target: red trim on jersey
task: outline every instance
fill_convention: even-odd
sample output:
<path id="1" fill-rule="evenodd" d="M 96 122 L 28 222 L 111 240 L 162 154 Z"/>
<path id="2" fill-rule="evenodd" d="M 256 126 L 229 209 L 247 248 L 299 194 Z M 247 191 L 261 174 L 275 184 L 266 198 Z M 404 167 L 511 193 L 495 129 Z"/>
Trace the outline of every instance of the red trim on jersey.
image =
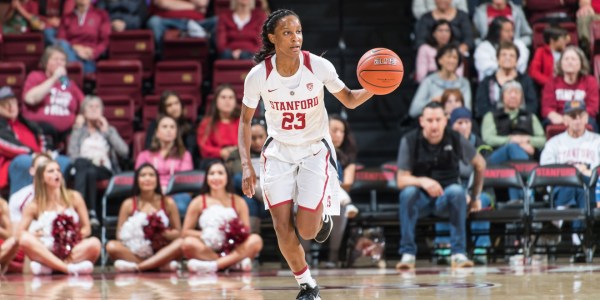
<path id="1" fill-rule="evenodd" d="M 304 210 L 312 212 L 316 212 L 322 204 L 322 202 L 319 202 L 319 203 L 316 208 L 312 209 L 304 206 L 298 205 L 298 208 Z"/>
<path id="2" fill-rule="evenodd" d="M 310 60 L 310 53 L 307 51 L 302 51 L 302 52 L 304 59 L 304 65 L 310 72 L 314 74 L 314 72 L 313 72 Z"/>
<path id="3" fill-rule="evenodd" d="M 314 74 L 310 60 L 310 53 L 307 51 L 302 51 L 303 56 L 304 60 L 304 65 L 310 72 Z M 267 80 L 269 76 L 273 69 L 273 65 L 271 61 L 272 56 L 269 56 L 265 58 L 266 76 Z"/>
<path id="4" fill-rule="evenodd" d="M 300 276 L 301 275 L 308 270 L 308 265 L 307 265 L 299 271 L 298 272 L 294 272 L 292 273 L 296 276 Z"/>
<path id="5" fill-rule="evenodd" d="M 274 208 L 280 206 L 284 204 L 290 203 L 294 200 L 290 199 L 288 200 L 286 200 L 276 204 L 275 205 L 271 205 L 269 201 L 267 201 L 269 206 L 269 209 Z"/>
<path id="6" fill-rule="evenodd" d="M 273 69 L 273 65 L 271 61 L 272 56 L 269 56 L 265 58 L 266 76 L 266 78 L 267 80 L 270 74 Z"/>

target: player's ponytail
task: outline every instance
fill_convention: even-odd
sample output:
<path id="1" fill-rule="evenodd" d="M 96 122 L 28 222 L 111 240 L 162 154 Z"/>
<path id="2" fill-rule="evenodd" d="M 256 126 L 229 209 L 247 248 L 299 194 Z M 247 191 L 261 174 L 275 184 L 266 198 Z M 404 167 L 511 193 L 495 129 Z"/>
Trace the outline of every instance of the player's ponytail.
<path id="1" fill-rule="evenodd" d="M 268 39 L 268 34 L 273 34 L 276 26 L 279 20 L 286 16 L 292 15 L 298 17 L 296 13 L 290 10 L 286 9 L 280 9 L 273 12 L 268 16 L 263 25 L 262 30 L 261 36 L 262 40 L 262 46 L 258 53 L 257 52 L 253 60 L 257 63 L 259 63 L 266 59 L 269 56 L 275 54 L 275 45 Z"/>

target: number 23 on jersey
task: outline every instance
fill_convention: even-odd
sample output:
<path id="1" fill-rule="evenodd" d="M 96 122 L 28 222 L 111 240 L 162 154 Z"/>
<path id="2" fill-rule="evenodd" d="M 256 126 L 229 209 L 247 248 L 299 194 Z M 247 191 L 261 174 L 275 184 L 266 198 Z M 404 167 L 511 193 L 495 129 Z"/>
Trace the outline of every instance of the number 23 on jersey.
<path id="1" fill-rule="evenodd" d="M 283 115 L 281 128 L 284 130 L 290 130 L 294 129 L 298 130 L 300 129 L 304 129 L 306 125 L 305 117 L 306 113 L 300 113 L 284 112 Z"/>

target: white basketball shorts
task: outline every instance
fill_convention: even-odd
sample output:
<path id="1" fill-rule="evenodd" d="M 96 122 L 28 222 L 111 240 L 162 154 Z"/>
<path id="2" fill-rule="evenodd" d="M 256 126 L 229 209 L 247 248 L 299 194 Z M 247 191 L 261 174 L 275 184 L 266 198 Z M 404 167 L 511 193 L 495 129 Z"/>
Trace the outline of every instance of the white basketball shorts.
<path id="1" fill-rule="evenodd" d="M 322 204 L 326 214 L 333 215 L 339 215 L 340 209 L 337 193 L 340 186 L 336 168 L 337 159 L 331 142 L 325 139 L 311 144 L 296 146 L 284 144 L 269 137 L 265 143 L 261 157 L 260 176 L 260 181 L 263 191 L 263 198 L 266 203 L 265 208 L 267 209 L 292 202 L 298 203 L 298 208 L 316 212 Z"/>

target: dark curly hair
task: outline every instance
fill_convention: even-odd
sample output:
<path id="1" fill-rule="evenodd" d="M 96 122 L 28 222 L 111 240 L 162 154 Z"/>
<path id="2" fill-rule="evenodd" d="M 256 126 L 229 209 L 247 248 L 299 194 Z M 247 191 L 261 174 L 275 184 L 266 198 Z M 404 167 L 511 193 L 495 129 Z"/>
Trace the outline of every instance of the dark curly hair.
<path id="1" fill-rule="evenodd" d="M 278 22 L 284 17 L 292 15 L 299 18 L 297 14 L 291 10 L 285 9 L 280 9 L 273 12 L 268 16 L 263 25 L 262 30 L 261 36 L 262 40 L 262 46 L 258 53 L 257 52 L 253 60 L 257 63 L 264 61 L 267 57 L 275 53 L 275 45 L 268 39 L 268 34 L 274 34 L 275 28 Z"/>

